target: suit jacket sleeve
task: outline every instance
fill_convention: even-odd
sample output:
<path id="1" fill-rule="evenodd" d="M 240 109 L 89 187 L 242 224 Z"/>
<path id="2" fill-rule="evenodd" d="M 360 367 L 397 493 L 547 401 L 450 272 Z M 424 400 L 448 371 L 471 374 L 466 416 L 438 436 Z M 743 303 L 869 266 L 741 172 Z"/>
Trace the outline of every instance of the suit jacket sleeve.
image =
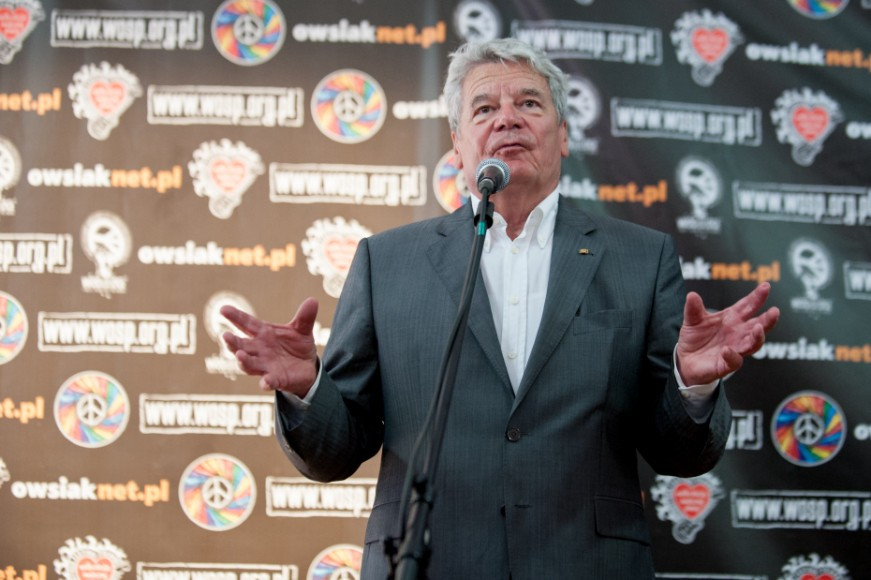
<path id="1" fill-rule="evenodd" d="M 331 481 L 344 479 L 352 475 L 361 463 L 375 455 L 382 444 L 384 430 L 377 346 L 372 317 L 368 243 L 364 238 L 359 245 L 335 313 L 329 344 L 325 351 L 321 381 L 308 409 L 304 411 L 300 422 L 298 412 L 281 397 L 277 398 L 276 431 L 279 442 L 286 455 L 302 474 L 316 481 Z M 289 421 L 294 416 L 298 421 Z"/>
<path id="2" fill-rule="evenodd" d="M 696 422 L 687 412 L 682 402 L 673 366 L 673 351 L 681 321 L 685 295 L 684 284 L 673 241 L 670 237 L 666 237 L 662 249 L 659 272 L 657 279 L 655 305 L 651 312 L 649 347 L 647 363 L 654 375 L 661 376 L 665 372 L 665 385 L 661 392 L 654 391 L 654 399 L 640 408 L 654 410 L 638 418 L 641 426 L 637 447 L 642 455 L 655 471 L 662 474 L 690 477 L 706 472 L 713 468 L 724 452 L 731 421 L 731 411 L 722 383 L 714 393 L 714 408 L 705 422 Z"/>

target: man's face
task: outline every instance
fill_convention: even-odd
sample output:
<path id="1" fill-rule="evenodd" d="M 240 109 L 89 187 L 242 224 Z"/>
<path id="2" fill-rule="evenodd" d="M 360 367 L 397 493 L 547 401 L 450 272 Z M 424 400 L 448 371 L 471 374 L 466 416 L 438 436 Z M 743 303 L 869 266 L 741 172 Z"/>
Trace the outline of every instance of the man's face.
<path id="1" fill-rule="evenodd" d="M 462 89 L 462 103 L 458 128 L 452 135 L 454 149 L 471 191 L 475 191 L 475 169 L 482 159 L 496 157 L 506 162 L 510 170 L 510 182 L 509 189 L 542 198 L 555 188 L 559 178 L 561 157 L 568 156 L 568 141 L 566 123 L 557 121 L 557 114 L 545 79 L 525 64 L 513 63 L 486 63 L 473 68 L 465 78 Z"/>

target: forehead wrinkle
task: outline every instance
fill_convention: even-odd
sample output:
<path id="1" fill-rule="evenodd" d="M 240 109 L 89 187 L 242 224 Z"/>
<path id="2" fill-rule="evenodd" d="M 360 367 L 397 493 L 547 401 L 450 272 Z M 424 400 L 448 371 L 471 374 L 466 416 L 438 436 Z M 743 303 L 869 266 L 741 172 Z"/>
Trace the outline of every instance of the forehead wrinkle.
<path id="1" fill-rule="evenodd" d="M 544 96 L 544 92 L 536 88 L 525 88 L 521 90 L 521 94 L 525 96 L 533 96 L 541 98 L 545 97 Z"/>

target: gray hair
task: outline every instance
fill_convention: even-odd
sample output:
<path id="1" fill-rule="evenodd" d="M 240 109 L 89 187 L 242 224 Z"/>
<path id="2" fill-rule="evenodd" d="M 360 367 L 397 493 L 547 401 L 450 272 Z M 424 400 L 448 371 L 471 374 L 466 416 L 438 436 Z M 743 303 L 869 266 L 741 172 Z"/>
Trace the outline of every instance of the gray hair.
<path id="1" fill-rule="evenodd" d="M 450 63 L 444 88 L 444 95 L 447 103 L 448 119 L 451 131 L 457 131 L 462 105 L 462 84 L 468 73 L 476 66 L 489 63 L 502 63 L 509 62 L 526 64 L 546 80 L 559 122 L 564 122 L 567 105 L 567 77 L 543 52 L 519 40 L 512 38 L 503 38 L 480 43 L 466 43 L 450 54 Z"/>

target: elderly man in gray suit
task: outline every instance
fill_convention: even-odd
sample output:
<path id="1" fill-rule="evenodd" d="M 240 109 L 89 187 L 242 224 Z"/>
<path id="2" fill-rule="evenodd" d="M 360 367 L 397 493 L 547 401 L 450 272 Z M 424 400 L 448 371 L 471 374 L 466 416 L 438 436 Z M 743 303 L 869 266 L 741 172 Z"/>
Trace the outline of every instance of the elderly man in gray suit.
<path id="1" fill-rule="evenodd" d="M 744 358 L 759 349 L 780 314 L 775 307 L 758 314 L 770 291 L 765 283 L 725 310 L 709 314 L 697 294 L 685 291 L 674 243 L 667 235 L 622 221 L 588 215 L 559 196 L 560 161 L 568 152 L 565 75 L 541 53 L 514 39 L 462 46 L 452 56 L 445 88 L 454 149 L 468 184 L 476 184 L 475 168 L 483 158 L 501 158 L 510 168 L 510 184 L 493 198 L 495 214 L 485 245 L 441 455 L 430 522 L 431 555 L 426 576 L 433 579 L 652 578 L 654 574 L 636 464 L 637 450 L 656 472 L 690 477 L 711 470 L 724 451 L 731 415 L 720 380 L 740 367 Z M 399 535 L 399 503 L 407 462 L 431 401 L 442 353 L 458 303 L 474 233 L 473 210 L 479 202 L 477 191 L 471 203 L 450 215 L 397 228 L 361 241 L 336 311 L 329 342 L 319 362 L 312 332 L 318 303 L 308 298 L 286 326 L 264 322 L 228 306 L 221 312 L 247 336 L 224 335 L 244 372 L 261 377 L 260 388 L 277 392 L 278 439 L 291 461 L 305 475 L 320 482 L 344 479 L 382 449 L 375 505 L 367 526 L 363 578 L 377 580 L 389 575 L 381 541 Z"/>

